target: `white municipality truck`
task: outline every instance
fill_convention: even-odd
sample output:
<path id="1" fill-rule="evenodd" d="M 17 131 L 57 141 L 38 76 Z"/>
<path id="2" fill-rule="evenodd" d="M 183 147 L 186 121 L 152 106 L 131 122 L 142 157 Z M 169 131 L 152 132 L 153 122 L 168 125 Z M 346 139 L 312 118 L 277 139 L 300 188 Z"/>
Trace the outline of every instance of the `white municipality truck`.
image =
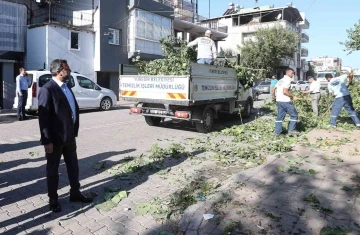
<path id="1" fill-rule="evenodd" d="M 147 124 L 151 126 L 156 126 L 166 119 L 190 121 L 195 125 L 198 132 L 207 133 L 212 130 L 214 122 L 219 113 L 239 114 L 239 108 L 241 109 L 242 117 L 246 118 L 250 116 L 253 103 L 252 92 L 252 88 L 245 90 L 238 80 L 235 69 L 207 65 L 203 65 L 192 63 L 189 67 L 189 75 L 178 76 L 124 75 L 120 76 L 120 95 L 124 100 L 136 102 L 136 104 L 130 109 L 131 113 L 143 115 Z"/>

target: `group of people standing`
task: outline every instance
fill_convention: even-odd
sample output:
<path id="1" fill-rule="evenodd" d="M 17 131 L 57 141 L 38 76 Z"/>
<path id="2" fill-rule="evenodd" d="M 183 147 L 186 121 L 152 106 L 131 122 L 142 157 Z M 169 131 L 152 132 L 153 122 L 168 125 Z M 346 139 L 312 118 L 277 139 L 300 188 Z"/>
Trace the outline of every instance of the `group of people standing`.
<path id="1" fill-rule="evenodd" d="M 298 113 L 292 102 L 292 101 L 300 99 L 291 93 L 291 83 L 295 74 L 294 69 L 288 68 L 283 78 L 277 81 L 274 75 L 271 82 L 271 92 L 273 99 L 275 99 L 277 103 L 278 112 L 275 124 L 275 134 L 278 136 L 285 133 L 283 132 L 282 123 L 286 115 L 289 114 L 290 120 L 288 127 L 288 135 L 297 135 L 300 133 L 296 129 L 296 124 L 298 120 Z M 335 97 L 334 101 L 331 108 L 330 121 L 330 127 L 336 127 L 336 120 L 343 107 L 347 111 L 357 127 L 360 127 L 360 121 L 354 108 L 348 87 L 352 82 L 354 76 L 350 73 L 334 78 L 332 74 L 326 74 L 326 78 L 328 81 L 328 89 L 330 94 Z M 308 80 L 310 84 L 310 88 L 306 91 L 301 91 L 304 93 L 310 94 L 313 113 L 315 117 L 319 117 L 319 105 L 321 96 L 320 89 L 320 82 L 313 77 L 309 75 Z"/>

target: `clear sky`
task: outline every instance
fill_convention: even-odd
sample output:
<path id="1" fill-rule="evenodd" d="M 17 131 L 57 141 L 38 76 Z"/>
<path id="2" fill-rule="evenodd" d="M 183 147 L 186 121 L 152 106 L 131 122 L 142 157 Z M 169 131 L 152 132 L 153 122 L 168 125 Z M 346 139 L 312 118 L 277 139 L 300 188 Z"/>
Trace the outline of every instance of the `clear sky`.
<path id="1" fill-rule="evenodd" d="M 321 56 L 340 57 L 343 61 L 343 66 L 350 66 L 354 68 L 360 68 L 360 51 L 347 55 L 347 52 L 343 52 L 344 47 L 338 43 L 347 39 L 346 29 L 352 28 L 355 23 L 357 23 L 360 18 L 360 0 L 286 0 L 258 0 L 258 5 L 260 6 L 273 4 L 277 7 L 286 6 L 287 3 L 292 2 L 295 7 L 301 12 L 306 12 L 306 17 L 310 23 L 310 27 L 308 30 L 304 30 L 309 36 L 309 43 L 304 43 L 303 46 L 309 49 L 309 57 L 307 58 L 309 61 L 312 57 Z M 210 0 L 210 13 L 211 17 L 220 16 L 225 12 L 229 5 L 230 0 Z M 199 6 L 199 14 L 208 18 L 209 8 L 209 0 L 198 0 Z M 233 4 L 238 4 L 247 8 L 256 6 L 255 0 L 233 0 Z"/>

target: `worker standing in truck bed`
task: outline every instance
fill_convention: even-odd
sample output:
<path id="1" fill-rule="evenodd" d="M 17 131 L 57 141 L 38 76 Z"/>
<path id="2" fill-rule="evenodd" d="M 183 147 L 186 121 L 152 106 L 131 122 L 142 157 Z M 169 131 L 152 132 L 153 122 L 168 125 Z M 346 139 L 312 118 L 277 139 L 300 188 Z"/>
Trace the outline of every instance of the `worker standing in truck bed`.
<path id="1" fill-rule="evenodd" d="M 217 53 L 215 43 L 211 38 L 212 34 L 211 30 L 206 30 L 205 35 L 204 37 L 200 37 L 191 42 L 186 46 L 191 47 L 198 45 L 197 56 L 197 63 L 200 64 L 207 64 L 211 65 L 214 64 L 214 59 L 215 61 L 217 57 Z"/>

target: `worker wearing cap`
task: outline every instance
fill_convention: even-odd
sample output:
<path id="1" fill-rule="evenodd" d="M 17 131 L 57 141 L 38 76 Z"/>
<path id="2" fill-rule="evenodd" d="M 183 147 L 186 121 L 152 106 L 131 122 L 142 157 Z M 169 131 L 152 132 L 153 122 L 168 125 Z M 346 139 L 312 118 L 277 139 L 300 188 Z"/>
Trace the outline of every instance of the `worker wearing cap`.
<path id="1" fill-rule="evenodd" d="M 328 87 L 329 93 L 335 97 L 334 101 L 331 108 L 330 127 L 336 127 L 336 121 L 338 116 L 343 108 L 347 111 L 356 126 L 360 128 L 360 119 L 358 118 L 356 110 L 354 108 L 351 96 L 350 97 L 350 92 L 347 86 L 351 84 L 353 79 L 353 74 L 351 73 L 342 75 L 338 77 L 333 78 L 332 74 L 329 73 L 324 76 L 328 81 Z"/>
<path id="2" fill-rule="evenodd" d="M 207 30 L 204 37 L 200 37 L 191 42 L 186 46 L 191 47 L 192 47 L 196 45 L 198 46 L 197 55 L 197 63 L 200 64 L 207 64 L 212 65 L 217 57 L 217 52 L 216 48 L 215 43 L 211 38 L 212 34 L 211 30 Z"/>

